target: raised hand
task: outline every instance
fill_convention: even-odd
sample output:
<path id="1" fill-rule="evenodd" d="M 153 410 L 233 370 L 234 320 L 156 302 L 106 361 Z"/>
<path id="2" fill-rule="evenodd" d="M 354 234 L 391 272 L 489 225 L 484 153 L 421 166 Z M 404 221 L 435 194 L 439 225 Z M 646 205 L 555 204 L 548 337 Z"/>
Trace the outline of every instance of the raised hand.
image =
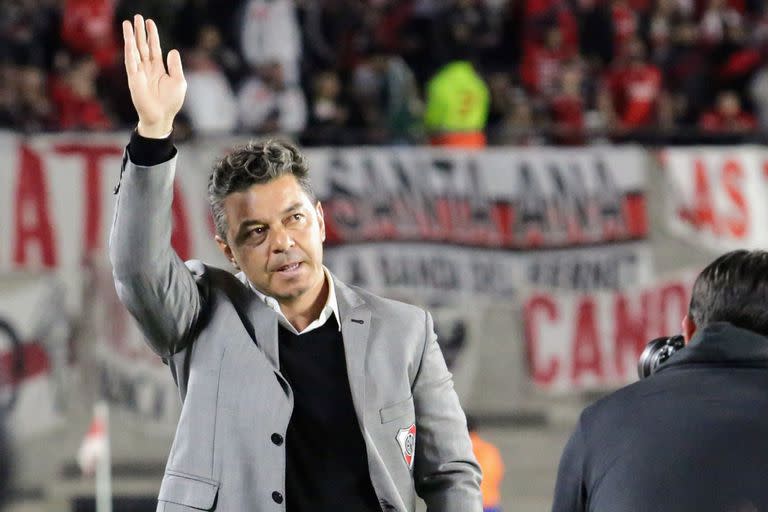
<path id="1" fill-rule="evenodd" d="M 186 85 L 179 53 L 176 49 L 169 51 L 167 58 L 167 73 L 164 65 L 157 27 L 152 19 L 146 20 L 140 15 L 136 15 L 132 24 L 128 21 L 123 21 L 124 50 L 125 64 L 132 101 L 139 117 L 138 131 L 140 135 L 150 138 L 162 138 L 172 131 L 174 118 L 181 108 L 186 90 Z"/>

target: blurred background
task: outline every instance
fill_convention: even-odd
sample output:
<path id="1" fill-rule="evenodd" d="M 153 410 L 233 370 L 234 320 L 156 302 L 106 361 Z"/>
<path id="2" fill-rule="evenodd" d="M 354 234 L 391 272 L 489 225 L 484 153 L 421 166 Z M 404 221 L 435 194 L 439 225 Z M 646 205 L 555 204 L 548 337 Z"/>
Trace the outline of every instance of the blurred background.
<path id="1" fill-rule="evenodd" d="M 179 399 L 169 371 L 148 349 L 116 297 L 105 252 L 123 151 L 136 121 L 123 68 L 120 22 L 138 12 L 157 21 L 164 50 L 179 48 L 189 88 L 174 133 L 180 152 L 173 209 L 175 250 L 184 258 L 198 258 L 228 268 L 215 246 L 205 191 L 211 163 L 231 146 L 252 137 L 280 135 L 305 146 L 329 228 L 325 262 L 342 280 L 430 309 L 463 406 L 474 418 L 480 436 L 497 447 L 505 468 L 500 492 L 503 509 L 530 512 L 549 509 L 560 452 L 585 404 L 636 379 L 636 359 L 650 338 L 678 333 L 694 276 L 713 257 L 733 248 L 768 246 L 768 152 L 764 147 L 768 122 L 768 7 L 760 0 L 4 0 L 0 2 L 0 416 L 8 433 L 10 453 L 0 448 L 0 462 L 12 466 L 5 508 L 12 512 L 94 510 L 93 458 L 109 440 L 114 511 L 153 510 L 179 411 Z M 91 423 L 96 402 L 109 404 L 108 437 Z"/>

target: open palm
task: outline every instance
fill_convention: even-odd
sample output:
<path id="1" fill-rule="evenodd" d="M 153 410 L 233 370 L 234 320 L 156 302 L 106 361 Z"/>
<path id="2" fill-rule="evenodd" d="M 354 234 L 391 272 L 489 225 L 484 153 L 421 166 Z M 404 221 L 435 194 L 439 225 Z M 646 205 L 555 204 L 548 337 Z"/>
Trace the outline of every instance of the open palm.
<path id="1" fill-rule="evenodd" d="M 156 138 L 164 137 L 172 130 L 173 120 L 183 104 L 186 88 L 180 56 L 178 50 L 171 50 L 167 57 L 167 71 L 164 65 L 157 27 L 152 20 L 146 20 L 140 15 L 136 15 L 132 24 L 128 21 L 123 21 L 124 50 L 125 64 L 131 96 L 139 118 L 139 132 L 142 136 Z"/>

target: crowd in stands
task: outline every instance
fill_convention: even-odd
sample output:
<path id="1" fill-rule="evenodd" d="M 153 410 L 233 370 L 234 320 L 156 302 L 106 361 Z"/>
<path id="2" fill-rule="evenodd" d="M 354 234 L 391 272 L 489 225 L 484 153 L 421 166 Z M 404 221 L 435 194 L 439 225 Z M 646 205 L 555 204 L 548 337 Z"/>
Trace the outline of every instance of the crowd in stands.
<path id="1" fill-rule="evenodd" d="M 596 141 L 646 141 L 759 140 L 768 123 L 768 3 L 763 0 L 8 0 L 0 1 L 0 128 L 23 132 L 119 130 L 136 123 L 123 68 L 120 22 L 138 12 L 157 20 L 164 49 L 179 48 L 189 89 L 177 130 L 177 137 L 231 134 L 286 134 L 310 145 L 404 144 L 443 140 L 457 131 L 480 144 L 550 144 L 578 145 Z"/>

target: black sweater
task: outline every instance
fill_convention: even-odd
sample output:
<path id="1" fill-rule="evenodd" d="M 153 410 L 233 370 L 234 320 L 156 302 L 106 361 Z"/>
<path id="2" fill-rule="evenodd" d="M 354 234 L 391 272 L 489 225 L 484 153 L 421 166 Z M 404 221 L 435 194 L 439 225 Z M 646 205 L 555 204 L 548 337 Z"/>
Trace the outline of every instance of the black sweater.
<path id="1" fill-rule="evenodd" d="M 336 512 L 344 510 L 359 512 L 380 512 L 381 508 L 371 483 L 365 445 L 353 405 L 347 371 L 342 336 L 334 315 L 322 327 L 301 335 L 296 335 L 281 326 L 279 330 L 279 356 L 281 371 L 292 387 L 294 394 L 294 409 L 288 428 L 286 442 L 286 503 L 288 512 Z"/>

